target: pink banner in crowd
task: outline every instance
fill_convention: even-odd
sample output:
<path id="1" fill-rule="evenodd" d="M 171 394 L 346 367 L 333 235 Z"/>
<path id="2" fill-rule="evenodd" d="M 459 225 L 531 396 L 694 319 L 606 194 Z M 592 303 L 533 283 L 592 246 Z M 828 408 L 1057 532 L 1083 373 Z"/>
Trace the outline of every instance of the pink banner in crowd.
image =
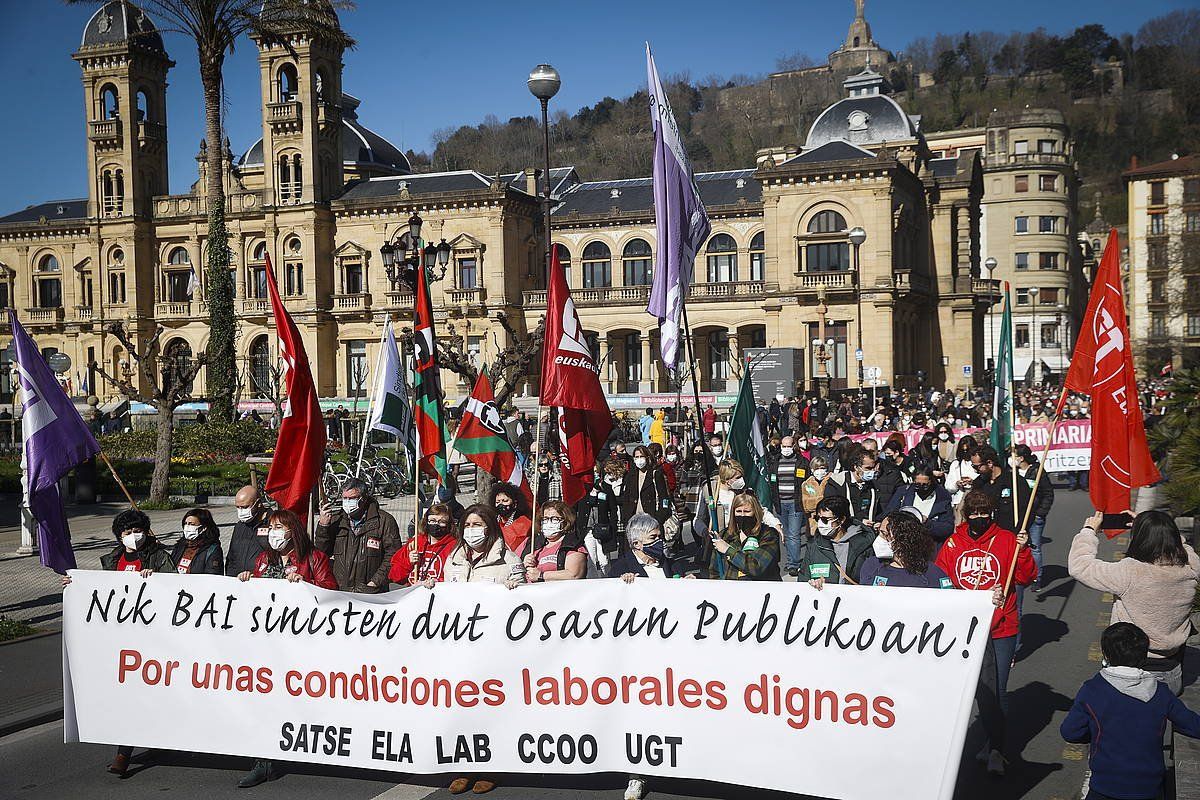
<path id="1" fill-rule="evenodd" d="M 1046 470 L 1050 472 L 1066 472 L 1090 470 L 1091 446 L 1091 420 L 1080 420 L 1067 420 L 1060 423 L 1046 460 Z M 1040 459 L 1044 450 L 1051 426 L 1049 422 L 1016 425 L 1016 443 L 1028 445 L 1036 456 Z M 965 435 L 972 435 L 979 443 L 986 443 L 989 432 L 986 428 L 963 428 L 953 430 L 956 440 Z M 905 439 L 907 450 L 915 447 L 929 428 L 920 428 L 900 432 Z M 882 431 L 850 436 L 855 442 L 873 437 L 881 446 L 895 431 Z"/>

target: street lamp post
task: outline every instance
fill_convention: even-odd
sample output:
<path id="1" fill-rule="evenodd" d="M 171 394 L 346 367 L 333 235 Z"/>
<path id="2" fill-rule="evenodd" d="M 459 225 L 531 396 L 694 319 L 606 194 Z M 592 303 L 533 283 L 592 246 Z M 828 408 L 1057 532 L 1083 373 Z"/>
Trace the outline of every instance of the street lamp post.
<path id="1" fill-rule="evenodd" d="M 867 237 L 866 231 L 861 227 L 856 226 L 849 231 L 849 240 L 854 248 L 854 266 L 856 274 L 856 315 L 857 319 L 856 330 L 856 352 L 858 384 L 861 395 L 864 384 L 864 368 L 865 350 L 862 337 L 862 278 L 860 256 L 860 249 Z"/>
<path id="2" fill-rule="evenodd" d="M 995 295 L 993 290 L 995 286 L 990 282 L 998 263 L 994 257 L 988 257 L 983 263 L 983 278 L 989 281 L 988 292 L 989 302 L 987 316 L 987 352 L 985 356 L 986 370 L 991 379 L 991 388 L 994 389 L 994 361 L 995 355 L 994 350 L 995 344 L 994 317 Z"/>
<path id="3" fill-rule="evenodd" d="M 549 64 L 540 64 L 530 72 L 527 82 L 530 92 L 540 101 L 542 121 L 545 189 L 542 200 L 543 204 L 545 245 L 545 280 L 549 280 L 551 264 L 552 235 L 551 228 L 551 213 L 553 205 L 550 166 L 548 112 L 548 103 L 557 93 L 561 85 L 560 74 Z"/>
<path id="4" fill-rule="evenodd" d="M 395 287 L 402 282 L 407 282 L 415 288 L 413 270 L 424 267 L 428 281 L 433 282 L 443 279 L 449 262 L 452 248 L 444 237 L 437 246 L 431 242 L 422 248 L 420 237 L 423 221 L 415 211 L 393 240 L 386 240 L 380 251 L 385 273 L 391 285 Z"/>
<path id="5" fill-rule="evenodd" d="M 1040 297 L 1040 288 L 1032 285 L 1029 290 L 1031 305 L 1030 337 L 1032 381 L 1034 385 L 1040 384 L 1039 375 L 1040 371 L 1038 367 L 1037 358 L 1037 338 L 1038 332 L 1036 315 L 1038 302 Z"/>

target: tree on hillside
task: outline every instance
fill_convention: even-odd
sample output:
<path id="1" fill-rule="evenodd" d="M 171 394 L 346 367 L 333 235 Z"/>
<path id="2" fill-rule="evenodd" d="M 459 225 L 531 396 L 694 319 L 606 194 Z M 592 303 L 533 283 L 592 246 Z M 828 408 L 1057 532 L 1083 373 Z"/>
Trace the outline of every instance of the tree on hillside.
<path id="1" fill-rule="evenodd" d="M 210 327 L 207 357 L 208 399 L 213 420 L 231 422 L 234 417 L 233 389 L 238 377 L 235 355 L 236 319 L 234 310 L 233 281 L 230 270 L 231 257 L 225 220 L 226 201 L 223 177 L 224 134 L 223 115 L 223 64 L 239 39 L 247 35 L 292 49 L 287 36 L 301 30 L 345 48 L 353 46 L 353 40 L 340 29 L 335 9 L 353 7 L 349 0 L 220 0 L 141 0 L 140 4 L 155 19 L 161 32 L 180 34 L 195 42 L 204 102 L 207 153 L 207 297 Z M 99 4 L 103 0 L 68 0 L 68 2 Z"/>

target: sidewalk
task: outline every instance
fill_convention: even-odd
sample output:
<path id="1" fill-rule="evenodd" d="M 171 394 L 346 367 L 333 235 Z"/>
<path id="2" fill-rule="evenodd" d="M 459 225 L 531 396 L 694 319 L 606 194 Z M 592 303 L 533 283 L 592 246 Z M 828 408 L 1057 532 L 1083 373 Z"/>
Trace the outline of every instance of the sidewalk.
<path id="1" fill-rule="evenodd" d="M 0 686 L 4 687 L 5 701 L 0 717 L 0 738 L 23 729 L 61 718 L 63 714 L 62 663 L 61 633 L 51 633 L 0 644 Z"/>

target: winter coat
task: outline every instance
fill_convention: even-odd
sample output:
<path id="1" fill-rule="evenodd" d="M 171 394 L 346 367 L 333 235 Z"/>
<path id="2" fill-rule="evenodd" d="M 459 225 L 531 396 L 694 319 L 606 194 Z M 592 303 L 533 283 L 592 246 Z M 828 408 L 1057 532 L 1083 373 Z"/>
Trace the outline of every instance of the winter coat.
<path id="1" fill-rule="evenodd" d="M 662 470 L 655 466 L 649 466 L 643 474 L 634 468 L 625 475 L 623 489 L 620 500 L 621 523 L 625 524 L 637 512 L 639 496 L 643 512 L 650 514 L 662 525 L 672 516 L 673 506 L 670 493 Z M 637 484 L 641 479 L 640 496 Z"/>
<path id="2" fill-rule="evenodd" d="M 994 522 L 978 539 L 973 538 L 966 523 L 960 524 L 938 553 L 935 563 L 950 577 L 957 589 L 992 591 L 996 586 L 1004 584 L 1017 547 L 1016 535 Z M 1012 586 L 1002 606 L 994 610 L 991 628 L 991 638 L 1004 638 L 1017 635 L 1019 628 L 1016 587 L 1030 585 L 1036 580 L 1038 571 L 1029 547 L 1020 547 L 1017 557 Z"/>
<path id="3" fill-rule="evenodd" d="M 335 512 L 329 525 L 317 525 L 314 540 L 315 547 L 330 557 L 331 564 L 341 590 L 359 593 L 381 593 L 389 590 L 388 573 L 392 558 L 401 545 L 398 525 L 392 515 L 382 509 L 373 497 L 365 501 L 359 524 L 355 526 L 350 516 L 341 511 Z"/>
<path id="4" fill-rule="evenodd" d="M 907 458 L 903 467 L 887 459 L 880 459 L 877 465 L 877 474 L 873 483 L 881 510 L 889 504 L 894 494 L 906 485 L 910 479 L 910 474 L 907 470 L 911 467 L 915 469 L 915 461 Z"/>
<path id="5" fill-rule="evenodd" d="M 299 574 L 304 582 L 327 589 L 335 590 L 339 588 L 328 558 L 325 553 L 314 549 L 302 563 L 294 563 L 294 553 L 289 553 L 282 556 L 285 572 L 289 574 L 295 573 Z M 263 577 L 270 566 L 271 552 L 263 551 L 256 560 L 255 566 L 251 573 L 254 578 Z"/>
<path id="6" fill-rule="evenodd" d="M 1025 515 L 1028 508 L 1031 491 L 1028 483 L 1018 475 L 1016 482 L 1017 500 L 1015 510 L 1013 499 L 1013 473 L 1006 467 L 995 481 L 981 475 L 975 480 L 973 487 L 984 492 L 992 498 L 995 508 L 994 518 L 997 525 L 1015 533 L 1020 530 L 1021 520 Z"/>
<path id="7" fill-rule="evenodd" d="M 263 514 L 258 518 L 245 522 L 239 521 L 235 523 L 232 534 L 229 549 L 226 555 L 224 574 L 232 577 L 254 569 L 257 558 L 265 550 L 265 538 L 268 534 L 267 516 Z"/>
<path id="8" fill-rule="evenodd" d="M 134 556 L 141 561 L 143 570 L 150 569 L 157 573 L 175 573 L 175 565 L 167 548 L 155 538 L 148 536 Z M 118 542 L 114 549 L 100 557 L 100 562 L 102 570 L 117 571 L 120 558 L 126 552 L 124 545 Z"/>
<path id="9" fill-rule="evenodd" d="M 781 506 L 783 502 L 795 503 L 802 499 L 801 484 L 807 479 L 809 472 L 809 460 L 802 455 L 799 451 L 795 452 L 791 458 L 785 459 L 779 450 L 771 450 L 765 460 L 765 474 L 770 486 L 772 507 L 777 513 L 781 513 Z M 788 469 L 793 479 L 794 490 L 790 496 L 785 496 L 779 489 L 779 467 L 781 462 L 789 465 Z"/>
<path id="10" fill-rule="evenodd" d="M 176 571 L 180 574 L 203 574 L 224 575 L 224 561 L 222 549 L 216 529 L 200 536 L 192 543 L 181 537 L 174 545 L 171 555 L 172 562 L 176 565 Z M 185 555 L 190 546 L 194 546 L 196 550 L 189 560 Z"/>
<path id="11" fill-rule="evenodd" d="M 880 499 L 880 493 L 873 482 L 859 486 L 852 481 L 852 473 L 846 472 L 832 477 L 826 481 L 823 497 L 840 496 L 846 498 L 850 505 L 850 512 L 853 519 L 858 522 L 877 521 L 882 518 L 884 507 Z"/>
<path id="12" fill-rule="evenodd" d="M 620 526 L 620 497 L 613 492 L 612 486 L 606 483 L 601 483 L 591 489 L 576 505 L 577 529 L 584 535 L 591 534 L 607 551 L 617 549 Z"/>
<path id="13" fill-rule="evenodd" d="M 946 471 L 944 482 L 944 487 L 950 492 L 952 504 L 957 507 L 967 492 L 958 487 L 958 481 L 965 479 L 973 481 L 979 477 L 971 464 L 970 460 L 961 460 L 955 459 Z"/>
<path id="14" fill-rule="evenodd" d="M 633 574 L 638 577 L 645 578 L 651 577 L 642 561 L 632 552 L 627 551 L 608 563 L 608 573 L 610 577 L 618 578 L 626 574 Z M 661 576 L 656 573 L 653 577 L 661 577 L 666 578 L 681 577 L 684 573 L 681 562 L 669 558 L 665 558 L 656 565 L 663 571 Z"/>
<path id="15" fill-rule="evenodd" d="M 709 542 L 705 542 L 707 557 L 701 568 L 700 578 L 757 581 L 782 581 L 779 566 L 781 549 L 779 531 L 763 524 L 757 535 L 742 542 L 739 532 L 726 530 L 719 535 L 731 546 L 725 553 L 718 552 Z M 751 540 L 757 545 L 752 547 Z"/>
<path id="16" fill-rule="evenodd" d="M 804 555 L 800 565 L 800 578 L 806 580 L 824 578 L 828 583 L 837 584 L 843 583 L 842 570 L 853 582 L 858 583 L 862 565 L 873 552 L 874 533 L 852 521 L 842 540 L 848 544 L 848 549 L 844 564 L 839 562 L 833 541 L 830 537 L 817 534 L 808 536 L 805 541 Z"/>
<path id="17" fill-rule="evenodd" d="M 951 536 L 956 525 L 954 508 L 951 502 L 951 495 L 943 486 L 934 484 L 933 504 L 926 521 L 926 527 L 931 536 L 940 544 Z M 917 505 L 916 487 L 910 484 L 895 494 L 885 511 L 885 515 L 904 507 Z"/>
<path id="18" fill-rule="evenodd" d="M 472 553 L 466 545 L 461 543 L 455 547 L 445 568 L 443 582 L 450 583 L 461 582 L 503 583 L 513 574 L 512 567 L 521 563 L 521 559 L 509 551 L 503 539 L 499 538 L 487 553 L 474 560 L 470 557 Z"/>
<path id="19" fill-rule="evenodd" d="M 1054 501 L 1054 489 L 1049 474 L 1043 474 L 1041 481 L 1037 483 L 1037 488 L 1034 501 L 1033 516 L 1044 519 L 1048 517 Z M 1029 467 L 1024 471 L 1023 477 L 1031 488 L 1037 478 L 1038 466 L 1036 464 Z"/>
<path id="20" fill-rule="evenodd" d="M 444 580 L 445 567 L 457 543 L 454 536 L 447 534 L 432 542 L 426 533 L 421 533 L 409 539 L 393 556 L 390 565 L 388 578 L 395 583 L 408 585 L 410 576 L 419 563 L 420 567 L 417 581 L 433 578 L 436 582 Z"/>
<path id="21" fill-rule="evenodd" d="M 1089 528 L 1084 528 L 1073 539 L 1068 559 L 1068 573 L 1076 580 L 1093 589 L 1114 594 L 1111 622 L 1129 622 L 1141 628 L 1149 636 L 1151 658 L 1173 657 L 1191 634 L 1190 618 L 1200 573 L 1200 558 L 1190 545 L 1183 544 L 1189 564 L 1182 566 L 1161 566 L 1126 557 L 1114 563 L 1097 559 L 1098 540 L 1096 533 Z"/>

